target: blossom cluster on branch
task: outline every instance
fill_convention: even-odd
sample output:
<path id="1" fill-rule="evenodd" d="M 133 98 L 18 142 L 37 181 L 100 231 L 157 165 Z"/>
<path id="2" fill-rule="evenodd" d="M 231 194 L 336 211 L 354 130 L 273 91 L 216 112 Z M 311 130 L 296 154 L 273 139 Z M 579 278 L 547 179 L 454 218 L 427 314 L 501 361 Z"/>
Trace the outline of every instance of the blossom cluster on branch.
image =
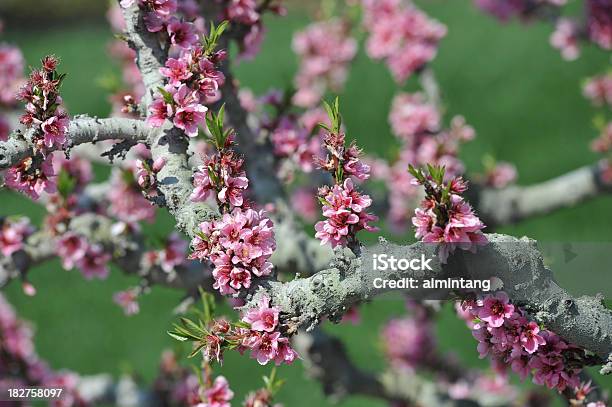
<path id="1" fill-rule="evenodd" d="M 24 193 L 34 199 L 38 199 L 43 192 L 52 193 L 56 191 L 55 174 L 51 157 L 52 149 L 62 148 L 65 142 L 69 124 L 69 118 L 62 106 L 62 99 L 58 91 L 66 75 L 56 72 L 58 61 L 54 56 L 48 56 L 42 59 L 42 68 L 32 71 L 26 84 L 22 87 L 17 95 L 18 99 L 26 103 L 26 112 L 20 119 L 21 123 L 29 130 L 27 136 L 34 147 L 36 155 L 24 159 L 18 164 L 8 170 L 5 176 L 5 182 L 8 187 Z"/>
<path id="2" fill-rule="evenodd" d="M 397 82 L 402 83 L 414 73 L 420 70 L 436 56 L 439 41 L 445 36 L 447 31 L 444 25 L 430 18 L 420 10 L 409 0 L 363 0 L 364 18 L 364 26 L 370 34 L 367 41 L 366 48 L 368 55 L 374 59 L 384 60 Z"/>
<path id="3" fill-rule="evenodd" d="M 579 399 L 584 400 L 589 391 L 585 383 L 581 384 L 579 375 L 585 354 L 583 350 L 565 341 L 553 332 L 538 325 L 535 321 L 531 320 L 525 310 L 511 303 L 505 292 L 501 291 L 495 294 L 487 295 L 479 299 L 466 300 L 456 305 L 458 315 L 466 321 L 478 343 L 478 350 L 481 358 L 489 357 L 496 372 L 501 375 L 505 375 L 508 367 L 523 380 L 532 374 L 534 383 L 562 392 L 568 388 L 577 392 L 580 388 L 584 394 Z M 584 405 L 580 402 L 573 405 Z M 596 404 L 590 402 L 589 406 Z"/>
<path id="4" fill-rule="evenodd" d="M 428 166 L 428 174 L 411 166 L 408 171 L 415 177 L 415 183 L 424 187 L 425 191 L 425 199 L 421 202 L 421 206 L 415 210 L 415 216 L 411 219 L 415 229 L 415 237 L 426 243 L 440 243 L 439 252 L 439 257 L 442 262 L 446 262 L 449 255 L 457 248 L 475 252 L 478 246 L 486 244 L 487 240 L 482 230 L 485 226 L 461 195 L 467 190 L 467 183 L 460 177 L 456 177 L 444 183 L 445 171 L 444 167 L 438 167 Z"/>
<path id="5" fill-rule="evenodd" d="M 23 76 L 23 72 L 25 64 L 24 58 L 19 48 L 6 44 L 0 44 L 0 141 L 7 141 L 11 126 L 7 117 L 3 114 L 2 110 L 8 110 L 14 108 L 16 104 L 15 95 L 25 80 Z M 0 26 L 0 33 L 2 31 Z"/>
<path id="6" fill-rule="evenodd" d="M 353 59 L 357 51 L 357 43 L 350 35 L 350 27 L 347 21 L 337 20 L 330 20 L 312 24 L 303 31 L 295 34 L 292 45 L 294 51 L 300 59 L 300 66 L 295 78 L 296 91 L 292 100 L 296 106 L 307 107 L 312 107 L 318 104 L 328 89 L 336 92 L 343 87 L 347 77 L 348 65 Z"/>
<path id="7" fill-rule="evenodd" d="M 361 152 L 354 142 L 347 147 L 345 140 L 345 135 L 341 127 L 341 116 L 339 111 L 338 98 L 333 105 L 325 104 L 332 126 L 321 124 L 327 132 L 324 137 L 324 146 L 327 151 L 326 157 L 317 159 L 317 163 L 320 168 L 332 175 L 334 182 L 334 187 L 324 186 L 319 189 L 318 194 L 326 220 L 317 222 L 315 226 L 316 233 L 315 237 L 321 240 L 321 244 L 330 243 L 332 247 L 343 246 L 354 248 L 357 243 L 356 234 L 361 230 L 374 231 L 379 230 L 371 224 L 379 218 L 366 211 L 372 204 L 372 199 L 355 188 L 352 177 L 357 180 L 364 180 L 369 178 L 370 167 L 359 159 Z"/>
<path id="8" fill-rule="evenodd" d="M 249 350 L 251 358 L 256 359 L 259 364 L 265 365 L 272 361 L 277 365 L 290 364 L 299 356 L 291 346 L 288 337 L 281 332 L 287 328 L 281 326 L 279 318 L 280 309 L 270 305 L 270 299 L 262 295 L 256 307 L 245 310 L 240 322 L 232 322 L 222 318 L 214 318 L 214 302 L 208 294 L 202 292 L 203 310 L 197 312 L 198 319 L 197 323 L 187 318 L 181 318 L 181 325 L 175 324 L 174 329 L 167 333 L 179 341 L 190 341 L 195 343 L 190 357 L 202 352 L 205 363 L 214 362 L 222 363 L 224 352 L 228 350 L 237 350 L 242 354 Z"/>
<path id="9" fill-rule="evenodd" d="M 243 159 L 232 150 L 234 135 L 233 130 L 223 130 L 223 109 L 219 115 L 212 115 L 208 122 L 216 152 L 212 157 L 204 157 L 204 163 L 194 175 L 194 190 L 191 196 L 192 201 L 205 201 L 211 193 L 215 198 L 223 215 L 221 219 L 206 221 L 200 224 L 200 230 L 192 242 L 193 252 L 189 258 L 204 260 L 210 260 L 214 266 L 215 287 L 223 294 L 232 294 L 250 287 L 251 279 L 271 275 L 272 265 L 268 260 L 276 247 L 272 222 L 266 215 L 264 211 L 252 209 L 243 194 L 250 183 L 243 168 Z"/>

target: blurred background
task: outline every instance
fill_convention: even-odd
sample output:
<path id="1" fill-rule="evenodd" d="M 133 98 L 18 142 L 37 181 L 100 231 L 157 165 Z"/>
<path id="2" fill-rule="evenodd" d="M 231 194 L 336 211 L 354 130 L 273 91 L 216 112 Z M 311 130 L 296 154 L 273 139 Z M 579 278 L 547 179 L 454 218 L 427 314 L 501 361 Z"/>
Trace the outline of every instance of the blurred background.
<path id="1" fill-rule="evenodd" d="M 542 22 L 501 24 L 477 10 L 469 0 L 431 0 L 415 2 L 432 17 L 446 24 L 449 31 L 432 66 L 439 81 L 446 110 L 445 119 L 461 113 L 476 130 L 478 139 L 464 146 L 461 155 L 470 173 L 481 171 L 484 153 L 517 165 L 520 184 L 538 182 L 595 161 L 598 157 L 589 150 L 588 144 L 598 133 L 592 123 L 595 112 L 581 94 L 581 80 L 609 68 L 610 56 L 593 46 L 585 46 L 581 57 L 576 62 L 565 62 L 547 41 L 553 27 Z M 39 353 L 55 369 L 67 368 L 83 374 L 132 372 L 148 383 L 156 376 L 161 351 L 176 345 L 166 332 L 175 318 L 171 311 L 181 299 L 181 293 L 158 287 L 141 299 L 141 313 L 128 318 L 112 301 L 112 294 L 137 283 L 115 269 L 107 281 L 85 281 L 77 271 L 65 272 L 55 260 L 29 273 L 39 293 L 34 297 L 25 297 L 17 283 L 6 288 L 7 295 L 22 317 L 32 321 L 36 329 L 35 342 Z M 53 52 L 62 59 L 61 71 L 69 73 L 62 92 L 70 114 L 85 113 L 104 116 L 109 113 L 108 95 L 101 84 L 119 72 L 107 55 L 106 46 L 112 36 L 104 17 L 108 3 L 98 0 L 1 0 L 0 15 L 7 26 L 0 42 L 14 43 L 22 49 L 29 64 L 36 65 L 40 57 Z M 341 100 L 348 132 L 367 152 L 385 156 L 394 143 L 387 120 L 391 100 L 397 89 L 386 68 L 366 58 L 362 51 L 355 60 Z M 284 88 L 291 84 L 297 63 L 290 47 L 292 32 L 306 26 L 313 19 L 303 5 L 288 3 L 288 17 L 266 17 L 267 37 L 261 52 L 254 61 L 242 62 L 236 70 L 241 83 L 259 94 L 271 87 Z M 611 197 L 601 197 L 579 206 L 502 228 L 500 232 L 547 241 L 570 241 L 599 242 L 612 240 Z M 379 341 L 379 327 L 391 316 L 404 314 L 403 302 L 398 300 L 381 300 L 362 306 L 362 324 L 325 325 L 325 329 L 344 339 L 351 356 L 359 365 L 373 371 L 384 367 Z M 457 355 L 467 366 L 487 366 L 487 362 L 477 358 L 476 343 L 462 321 L 447 307 L 438 324 L 440 348 Z M 299 362 L 277 372 L 288 381 L 277 400 L 291 407 L 329 405 L 318 384 L 305 378 Z M 216 371 L 227 376 L 239 402 L 248 391 L 262 386 L 261 376 L 270 371 L 229 352 L 225 365 Z M 40 207 L 16 194 L 2 191 L 0 195 L 0 215 L 24 214 L 38 224 L 44 215 Z M 149 234 L 166 235 L 174 224 L 164 212 L 155 225 L 147 226 Z M 340 404 L 349 407 L 385 405 L 379 402 L 362 398 L 350 398 Z M 98 181 L 108 175 L 108 168 L 97 168 Z M 416 91 L 417 83 L 412 78 L 403 88 Z M 584 270 L 574 270 L 573 279 L 583 279 Z M 597 284 L 610 285 L 610 279 L 605 278 Z M 612 389 L 611 379 L 600 384 Z M 410 236 L 389 238 L 406 241 Z M 602 273 L 609 273 L 607 264 Z"/>

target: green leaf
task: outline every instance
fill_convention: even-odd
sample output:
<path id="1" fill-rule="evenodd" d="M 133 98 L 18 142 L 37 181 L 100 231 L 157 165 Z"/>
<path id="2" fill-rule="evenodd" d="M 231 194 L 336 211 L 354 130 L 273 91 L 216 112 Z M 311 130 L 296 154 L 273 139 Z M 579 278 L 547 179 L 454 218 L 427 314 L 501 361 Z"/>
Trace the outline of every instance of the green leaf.
<path id="1" fill-rule="evenodd" d="M 317 197 L 317 198 L 322 205 L 332 206 L 332 204 L 324 198 L 322 197 Z"/>
<path id="2" fill-rule="evenodd" d="M 206 346 L 206 343 L 200 343 L 195 347 L 191 353 L 186 357 L 191 358 L 192 358 L 198 354 L 201 350 L 203 348 Z"/>
<path id="3" fill-rule="evenodd" d="M 252 326 L 248 323 L 243 321 L 239 321 L 234 323 L 234 326 L 238 328 L 247 328 L 247 329 L 251 327 Z"/>
<path id="4" fill-rule="evenodd" d="M 199 336 L 193 333 L 187 329 L 183 327 L 176 324 L 174 324 L 174 328 L 173 333 L 184 337 L 187 338 L 192 341 L 199 341 L 201 340 L 201 336 Z"/>
<path id="5" fill-rule="evenodd" d="M 162 87 L 158 87 L 158 90 L 162 96 L 164 100 L 167 104 L 173 104 L 174 102 L 172 94 L 168 91 L 166 90 Z"/>
<path id="6" fill-rule="evenodd" d="M 214 296 L 210 293 L 203 291 L 202 287 L 198 287 L 201 297 L 202 304 L 203 308 L 203 320 L 204 324 L 208 325 L 212 321 L 214 317 L 216 304 Z"/>
<path id="7" fill-rule="evenodd" d="M 189 340 L 189 338 L 180 334 L 171 331 L 167 331 L 168 336 L 169 335 L 176 340 L 183 342 Z"/>
<path id="8" fill-rule="evenodd" d="M 194 332 L 203 335 L 206 333 L 201 327 L 190 319 L 184 317 L 180 317 L 179 319 L 185 328 L 190 329 L 191 329 L 192 334 Z"/>

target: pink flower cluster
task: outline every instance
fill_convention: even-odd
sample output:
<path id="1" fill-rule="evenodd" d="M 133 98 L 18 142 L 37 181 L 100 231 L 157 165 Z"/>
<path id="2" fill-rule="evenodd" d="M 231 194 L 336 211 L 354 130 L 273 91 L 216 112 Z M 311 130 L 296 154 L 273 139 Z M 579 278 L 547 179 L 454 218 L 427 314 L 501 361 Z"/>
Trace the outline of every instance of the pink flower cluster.
<path id="1" fill-rule="evenodd" d="M 137 314 L 139 311 L 139 307 L 138 298 L 140 290 L 137 288 L 133 288 L 127 290 L 118 292 L 113 295 L 113 301 L 123 309 L 124 313 L 128 316 Z"/>
<path id="2" fill-rule="evenodd" d="M 149 251 L 143 256 L 144 267 L 149 268 L 155 266 L 159 266 L 164 272 L 169 273 L 174 272 L 176 267 L 183 265 L 186 261 L 187 242 L 180 237 L 178 233 L 172 233 L 166 240 L 164 246 L 161 250 L 155 250 Z"/>
<path id="3" fill-rule="evenodd" d="M 58 60 L 52 56 L 48 56 L 42 59 L 42 69 L 32 71 L 26 84 L 22 87 L 17 95 L 18 99 L 26 103 L 26 112 L 21 118 L 21 123 L 29 128 L 34 127 L 33 143 L 45 156 L 48 148 L 61 148 L 65 142 L 69 124 L 69 117 L 61 107 L 62 101 L 59 91 L 64 76 L 57 73 Z"/>
<path id="4" fill-rule="evenodd" d="M 227 379 L 223 376 L 217 376 L 214 381 L 211 387 L 204 390 L 203 398 L 203 402 L 197 405 L 196 407 L 231 407 L 230 402 L 234 396 L 233 392 L 230 388 Z"/>
<path id="5" fill-rule="evenodd" d="M 378 229 L 370 224 L 379 219 L 365 210 L 373 203 L 368 195 L 362 195 L 355 187 L 353 181 L 350 177 L 360 180 L 368 179 L 370 175 L 370 166 L 361 161 L 360 156 L 361 152 L 354 142 L 347 147 L 345 141 L 345 134 L 339 130 L 340 124 L 336 123 L 324 137 L 324 146 L 327 151 L 326 159 L 317 159 L 318 166 L 334 176 L 335 185 L 331 188 L 325 186 L 319 189 L 318 194 L 320 200 L 323 204 L 323 215 L 328 219 L 315 223 L 316 237 L 321 240 L 322 245 L 329 242 L 333 247 L 352 245 L 356 243 L 356 233 L 361 230 L 374 231 Z"/>
<path id="6" fill-rule="evenodd" d="M 28 218 L 20 218 L 15 220 L 13 219 L 0 217 L 0 252 L 2 255 L 7 257 L 22 249 L 26 239 L 34 230 Z"/>
<path id="7" fill-rule="evenodd" d="M 144 159 L 137 159 L 135 165 L 135 174 L 138 185 L 149 195 L 157 195 L 157 181 L 156 177 L 158 172 L 165 166 L 166 162 L 164 157 L 158 157 L 155 161 Z"/>
<path id="8" fill-rule="evenodd" d="M 263 366 L 272 360 L 277 366 L 283 363 L 290 364 L 297 358 L 297 354 L 290 345 L 289 339 L 281 334 L 280 329 L 279 314 L 280 310 L 276 307 L 270 306 L 270 298 L 262 297 L 257 306 L 246 311 L 242 318 L 242 323 L 233 325 L 222 319 L 212 321 L 205 337 L 205 346 L 202 351 L 206 361 L 216 361 L 221 362 L 223 358 L 223 351 L 228 347 L 232 349 L 236 347 L 241 354 L 248 350 L 252 358 L 257 360 Z"/>
<path id="9" fill-rule="evenodd" d="M 203 165 L 199 166 L 194 176 L 194 190 L 191 195 L 190 199 L 195 202 L 204 202 L 209 196 L 214 195 L 218 203 L 226 208 L 233 207 L 240 207 L 245 203 L 244 194 L 249 184 L 249 181 L 243 168 L 244 160 L 236 155 L 231 149 L 224 149 L 211 156 L 205 155 Z M 232 141 L 228 140 L 230 146 Z"/>
<path id="10" fill-rule="evenodd" d="M 310 173 L 314 167 L 313 157 L 321 156 L 321 141 L 317 134 L 311 137 L 309 135 L 310 131 L 305 128 L 297 126 L 296 124 L 287 118 L 281 120 L 279 124 L 270 136 L 274 149 L 275 156 L 286 159 L 302 171 L 306 173 Z"/>
<path id="11" fill-rule="evenodd" d="M 47 365 L 36 353 L 33 343 L 33 331 L 28 324 L 17 317 L 14 310 L 1 293 L 0 295 L 0 349 L 2 349 L 2 356 L 0 360 L 0 389 L 27 387 L 33 387 L 37 386 L 51 388 L 63 387 L 61 398 L 50 401 L 49 405 L 53 407 L 85 407 L 89 404 L 82 398 L 77 389 L 78 376 L 70 372 L 54 372 Z"/>
<path id="12" fill-rule="evenodd" d="M 517 172 L 516 168 L 513 164 L 506 162 L 498 162 L 486 170 L 485 176 L 484 183 L 489 186 L 500 189 L 505 187 L 515 182 L 517 176 Z"/>
<path id="13" fill-rule="evenodd" d="M 393 319 L 388 322 L 381 332 L 385 353 L 391 365 L 397 369 L 405 369 L 413 371 L 427 361 L 432 355 L 435 345 L 432 323 L 426 319 L 410 317 L 406 317 L 401 319 Z"/>
<path id="14" fill-rule="evenodd" d="M 593 42 L 597 44 L 602 48 L 606 50 L 612 50 L 612 0 L 587 0 L 587 29 L 589 37 Z"/>
<path id="15" fill-rule="evenodd" d="M 394 97 L 389 115 L 389 122 L 395 135 L 406 142 L 412 141 L 417 137 L 429 134 L 435 134 L 440 130 L 441 120 L 440 114 L 437 108 L 431 104 L 425 102 L 422 94 L 418 93 L 413 94 L 405 93 L 400 93 Z"/>
<path id="16" fill-rule="evenodd" d="M 602 130 L 600 136 L 594 140 L 591 144 L 591 149 L 596 152 L 603 153 L 608 153 L 612 151 L 612 122 L 608 122 Z"/>
<path id="17" fill-rule="evenodd" d="M 201 233 L 192 240 L 193 253 L 189 257 L 202 260 L 209 259 L 214 265 L 213 276 L 215 280 L 213 287 L 223 294 L 231 294 L 250 287 L 253 278 L 271 275 L 273 265 L 268 261 L 276 246 L 272 222 L 266 215 L 264 211 L 256 211 L 252 209 L 245 209 L 237 207 L 231 212 L 225 213 L 220 220 L 202 222 L 200 226 Z"/>
<path id="18" fill-rule="evenodd" d="M 22 86 L 24 81 L 23 73 L 25 62 L 21 51 L 16 47 L 4 44 L 0 44 L 0 106 L 7 107 L 11 107 L 15 105 L 15 95 L 20 86 Z"/>
<path id="19" fill-rule="evenodd" d="M 336 184 L 332 188 L 324 187 L 319 190 L 319 195 L 323 202 L 325 202 L 322 208 L 323 214 L 327 219 L 316 223 L 315 228 L 316 232 L 315 237 L 321 240 L 321 245 L 330 243 L 333 248 L 339 245 L 346 246 L 353 243 L 356 239 L 356 233 L 364 229 L 368 231 L 375 231 L 379 229 L 370 225 L 379 218 L 365 211 L 372 203 L 371 198 L 367 195 L 363 195 L 355 188 L 351 178 L 347 178 L 341 185 Z"/>
<path id="20" fill-rule="evenodd" d="M 249 393 L 243 403 L 243 407 L 283 407 L 283 405 L 278 403 L 273 403 L 273 396 L 269 390 L 265 389 L 260 389 L 257 391 Z"/>
<path id="21" fill-rule="evenodd" d="M 568 343 L 552 332 L 540 328 L 537 323 L 528 319 L 524 311 L 510 303 L 508 296 L 503 291 L 493 295 L 488 295 L 479 300 L 464 301 L 457 309 L 461 317 L 467 321 L 471 328 L 473 336 L 479 341 L 478 350 L 481 357 L 489 356 L 492 360 L 494 367 L 502 374 L 508 366 L 524 380 L 529 374 L 533 374 L 533 382 L 561 392 L 567 387 L 574 388 L 578 387 L 580 383 L 578 374 L 581 370 L 572 366 L 568 361 L 572 359 L 579 349 Z"/>
<path id="22" fill-rule="evenodd" d="M 450 129 L 441 130 L 441 118 L 436 107 L 423 101 L 423 95 L 419 93 L 413 94 L 401 93 L 394 98 L 389 118 L 393 132 L 403 144 L 400 154 L 400 161 L 417 166 L 423 166 L 427 164 L 445 166 L 447 178 L 463 173 L 464 169 L 463 164 L 458 157 L 459 147 L 461 143 L 472 140 L 476 136 L 473 128 L 465 123 L 465 119 L 461 116 L 455 116 L 451 121 Z"/>
<path id="23" fill-rule="evenodd" d="M 120 3 L 121 7 L 126 8 L 132 7 L 135 4 L 145 12 L 144 21 L 149 32 L 157 32 L 166 31 L 173 46 L 188 49 L 198 41 L 195 24 L 188 22 L 183 22 L 174 15 L 178 10 L 178 4 L 177 0 L 122 0 Z"/>
<path id="24" fill-rule="evenodd" d="M 37 201 L 43 192 L 50 193 L 54 193 L 57 189 L 51 155 L 44 158 L 37 156 L 36 158 L 28 157 L 24 159 L 17 165 L 8 169 L 5 174 L 5 183 L 7 187 L 25 194 Z"/>
<path id="25" fill-rule="evenodd" d="M 569 61 L 577 59 L 580 54 L 579 43 L 579 35 L 580 29 L 575 21 L 568 18 L 559 18 L 556 24 L 555 30 L 550 37 L 550 43 L 552 47 L 559 49 L 563 58 Z"/>
<path id="26" fill-rule="evenodd" d="M 62 261 L 62 266 L 67 270 L 77 267 L 86 279 L 98 278 L 99 279 L 105 279 L 109 273 L 108 263 L 110 262 L 112 256 L 99 244 L 90 244 L 85 237 L 73 232 L 67 232 L 58 238 L 56 242 L 56 250 L 58 255 Z"/>
<path id="27" fill-rule="evenodd" d="M 280 15 L 286 14 L 285 8 L 282 5 L 282 0 L 273 0 L 257 4 L 256 0 L 230 0 L 224 3 L 226 6 L 223 13 L 224 19 L 239 25 L 238 31 L 244 33 L 238 38 L 239 52 L 238 59 L 252 59 L 258 53 L 264 38 L 265 30 L 262 19 L 262 14 L 266 11 L 270 11 L 275 14 Z"/>
<path id="28" fill-rule="evenodd" d="M 225 57 L 225 51 L 219 51 L 211 55 L 205 55 L 202 47 L 193 47 L 182 52 L 179 58 L 169 58 L 164 67 L 160 69 L 161 74 L 168 79 L 168 84 L 156 97 L 150 108 L 149 123 L 156 127 L 161 127 L 166 119 L 172 120 L 175 126 L 185 131 L 188 136 L 193 137 L 197 136 L 199 124 L 204 124 L 207 109 L 204 105 L 217 101 L 220 97 L 219 88 L 224 84 L 225 78 L 223 74 L 215 68 Z"/>
<path id="29" fill-rule="evenodd" d="M 269 303 L 269 298 L 261 297 L 258 307 L 248 310 L 243 317 L 242 320 L 250 325 L 250 329 L 245 334 L 241 342 L 241 351 L 247 350 L 251 350 L 251 357 L 257 360 L 261 365 L 265 365 L 270 361 L 274 361 L 277 366 L 283 363 L 290 364 L 297 358 L 297 354 L 290 345 L 288 338 L 282 336 L 279 330 L 279 309 L 275 307 L 271 307 Z"/>
<path id="30" fill-rule="evenodd" d="M 389 118 L 392 130 L 402 144 L 398 158 L 391 166 L 380 160 L 374 160 L 375 170 L 373 174 L 374 178 L 379 179 L 387 184 L 389 192 L 389 209 L 388 218 L 391 229 L 398 233 L 402 233 L 410 222 L 415 207 L 417 207 L 420 199 L 420 192 L 412 183 L 413 177 L 405 170 L 410 165 L 422 167 L 428 164 L 444 166 L 447 180 L 464 172 L 464 165 L 458 156 L 460 144 L 472 140 L 475 136 L 475 132 L 472 127 L 466 124 L 463 117 L 457 116 L 453 118 L 449 129 L 441 129 L 441 116 L 435 106 L 424 101 L 423 95 L 419 93 L 414 94 L 400 93 L 394 98 Z"/>
<path id="31" fill-rule="evenodd" d="M 417 176 L 415 171 L 416 183 L 424 186 L 426 196 L 420 207 L 416 209 L 412 222 L 415 228 L 415 238 L 427 243 L 441 243 L 439 250 L 439 257 L 442 262 L 446 262 L 448 255 L 458 248 L 475 252 L 478 245 L 487 244 L 487 237 L 481 232 L 485 226 L 476 215 L 470 205 L 460 196 L 467 188 L 466 184 L 459 176 L 446 183 L 442 181 L 444 174 L 437 176 L 430 175 L 426 176 L 422 173 Z"/>
<path id="32" fill-rule="evenodd" d="M 292 209 L 305 220 L 308 222 L 314 222 L 318 219 L 319 213 L 319 205 L 316 198 L 316 192 L 315 188 L 301 187 L 292 191 L 290 200 Z"/>
<path id="33" fill-rule="evenodd" d="M 348 25 L 340 20 L 331 20 L 312 24 L 303 31 L 296 34 L 293 40 L 293 49 L 300 59 L 300 66 L 294 82 L 297 90 L 293 97 L 293 103 L 298 106 L 305 107 L 311 107 L 319 103 L 325 92 L 329 88 L 337 92 L 341 89 L 347 79 L 347 66 L 355 56 L 357 49 L 357 42 L 349 36 L 350 32 Z"/>
<path id="34" fill-rule="evenodd" d="M 396 0 L 363 0 L 364 12 L 364 25 L 370 34 L 367 41 L 366 50 L 370 58 L 384 60 L 398 83 L 404 82 L 413 73 L 419 70 L 436 56 L 439 41 L 445 36 L 447 31 L 444 25 L 431 19 L 410 1 Z"/>
<path id="35" fill-rule="evenodd" d="M 590 78 L 584 85 L 583 90 L 583 95 L 588 99 L 596 106 L 602 106 L 607 105 L 612 108 L 612 73 L 608 73 Z"/>

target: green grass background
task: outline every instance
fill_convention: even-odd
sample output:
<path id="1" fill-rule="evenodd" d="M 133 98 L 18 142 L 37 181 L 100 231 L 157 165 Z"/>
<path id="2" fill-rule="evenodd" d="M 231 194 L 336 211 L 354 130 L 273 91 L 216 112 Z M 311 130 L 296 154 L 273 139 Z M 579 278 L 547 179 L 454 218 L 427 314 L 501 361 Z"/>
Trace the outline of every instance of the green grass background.
<path id="1" fill-rule="evenodd" d="M 448 118 L 460 113 L 477 129 L 478 139 L 463 148 L 461 155 L 471 172 L 481 170 L 481 155 L 492 152 L 497 158 L 517 163 L 521 183 L 537 182 L 594 161 L 597 157 L 588 150 L 588 142 L 597 134 L 591 123 L 595 112 L 580 94 L 581 79 L 607 69 L 610 56 L 592 47 L 586 47 L 579 61 L 566 63 L 547 43 L 551 27 L 544 23 L 502 25 L 480 13 L 466 0 L 420 2 L 425 10 L 448 26 L 449 34 L 443 41 L 433 66 L 443 91 Z M 141 313 L 127 319 L 111 300 L 113 292 L 134 284 L 135 280 L 115 271 L 108 280 L 87 282 L 75 271 L 65 272 L 56 260 L 39 267 L 30 274 L 39 294 L 32 298 L 25 297 L 16 283 L 4 290 L 20 314 L 34 323 L 37 332 L 35 340 L 38 351 L 54 368 L 69 368 L 84 374 L 137 372 L 145 382 L 155 377 L 160 351 L 175 344 L 165 333 L 173 320 L 171 310 L 182 297 L 179 292 L 157 287 L 141 300 Z M 14 27 L 2 39 L 21 46 L 29 64 L 35 65 L 41 56 L 52 52 L 62 58 L 62 70 L 69 73 L 63 89 L 63 95 L 71 114 L 84 113 L 104 115 L 109 111 L 106 92 L 96 84 L 96 78 L 116 72 L 105 51 L 106 43 L 112 36 L 104 24 L 72 23 L 47 29 L 22 30 Z M 386 155 L 394 144 L 387 122 L 388 107 L 397 89 L 384 65 L 373 62 L 360 53 L 353 66 L 346 90 L 341 96 L 344 116 L 349 132 L 367 152 Z M 602 197 L 579 206 L 503 228 L 501 232 L 548 241 L 610 241 L 612 226 L 609 197 Z M 289 47 L 292 32 L 308 23 L 308 17 L 290 11 L 289 17 L 267 19 L 268 35 L 262 51 L 255 61 L 241 64 L 237 69 L 237 75 L 244 85 L 259 93 L 272 86 L 281 88 L 290 84 L 297 63 Z M 374 370 L 384 367 L 378 342 L 378 329 L 389 316 L 403 314 L 402 301 L 380 300 L 362 307 L 363 321 L 361 325 L 325 326 L 327 330 L 345 339 L 351 355 L 360 366 Z M 462 323 L 448 309 L 440 317 L 438 341 L 442 350 L 457 354 L 469 366 L 486 366 L 485 362 L 478 360 L 474 341 Z M 300 363 L 279 370 L 287 382 L 278 399 L 290 407 L 328 405 L 317 384 L 305 378 Z M 247 391 L 261 385 L 260 377 L 269 370 L 230 354 L 219 372 L 226 375 L 237 394 L 236 400 L 242 400 Z M 0 192 L 0 215 L 22 213 L 40 222 L 44 213 L 36 205 L 13 193 Z M 163 212 L 158 222 L 149 229 L 151 233 L 163 234 L 173 226 L 169 217 Z M 356 397 L 345 401 L 340 405 L 348 407 L 384 405 L 377 401 Z M 598 284 L 610 286 L 607 265 Z M 418 88 L 412 79 L 403 88 L 410 90 Z M 585 270 L 575 270 L 575 279 L 584 278 Z M 612 381 L 601 381 L 603 387 L 612 388 Z M 98 169 L 101 178 L 107 170 Z"/>

